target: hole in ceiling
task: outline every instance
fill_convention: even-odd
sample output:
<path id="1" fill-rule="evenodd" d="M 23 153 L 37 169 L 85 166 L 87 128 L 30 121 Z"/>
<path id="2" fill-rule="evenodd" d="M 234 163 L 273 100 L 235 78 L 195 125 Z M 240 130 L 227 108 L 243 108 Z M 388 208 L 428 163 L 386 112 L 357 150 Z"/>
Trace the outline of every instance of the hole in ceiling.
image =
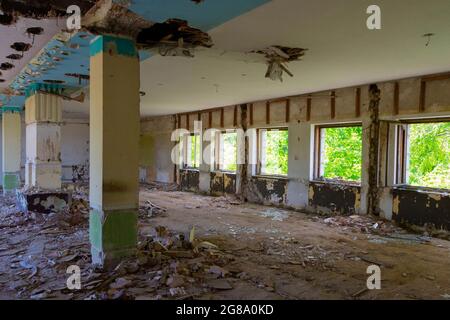
<path id="1" fill-rule="evenodd" d="M 7 63 L 3 63 L 0 65 L 0 69 L 3 70 L 9 70 L 15 67 L 14 66 L 14 65 L 10 63 L 6 62 Z"/>
<path id="2" fill-rule="evenodd" d="M 57 84 L 62 84 L 66 82 L 62 80 L 55 80 L 47 79 L 42 81 L 46 82 L 44 83 Z"/>
<path id="3" fill-rule="evenodd" d="M 27 43 L 21 42 L 14 42 L 10 47 L 15 50 L 19 52 L 22 52 L 22 54 L 27 51 L 32 47 L 32 45 Z"/>
<path id="4" fill-rule="evenodd" d="M 27 28 L 26 31 L 27 34 L 36 35 L 41 35 L 44 31 L 44 29 L 40 27 L 29 27 L 31 28 Z"/>
<path id="5" fill-rule="evenodd" d="M 44 31 L 44 29 L 40 27 L 31 27 L 26 29 L 26 33 L 30 36 L 32 36 L 32 44 L 34 44 L 35 40 L 35 36 L 37 35 L 41 35 Z"/>
<path id="6" fill-rule="evenodd" d="M 62 17 L 67 15 L 66 8 L 75 2 L 72 0 L 49 0 L 45 1 L 41 0 L 2 0 L 0 3 L 0 8 L 4 15 L 13 15 L 17 17 L 21 17 L 37 19 L 46 19 L 56 17 Z M 94 0 L 78 0 L 74 3 L 79 6 L 82 14 L 83 14 L 93 6 L 95 2 Z"/>
<path id="7" fill-rule="evenodd" d="M 6 81 L 4 79 L 0 79 L 0 83 L 2 83 Z"/>
<path id="8" fill-rule="evenodd" d="M 213 46 L 212 40 L 209 34 L 193 27 L 189 26 L 187 21 L 179 19 L 170 19 L 162 23 L 156 23 L 150 27 L 142 29 L 137 36 L 137 44 L 147 49 L 158 48 L 161 55 L 166 56 L 187 56 L 192 57 L 193 55 L 190 49 L 200 46 L 209 48 Z"/>
<path id="9" fill-rule="evenodd" d="M 0 14 L 0 24 L 5 25 L 10 25 L 14 23 L 15 21 L 15 19 L 13 15 L 9 14 Z"/>
<path id="10" fill-rule="evenodd" d="M 81 86 L 82 80 L 84 80 L 89 81 L 90 77 L 90 75 L 75 73 L 66 73 L 65 76 L 70 77 L 77 78 L 78 80 L 78 82 Z"/>
<path id="11" fill-rule="evenodd" d="M 23 56 L 18 54 L 11 54 L 6 57 L 8 59 L 15 60 L 19 60 L 23 58 Z"/>

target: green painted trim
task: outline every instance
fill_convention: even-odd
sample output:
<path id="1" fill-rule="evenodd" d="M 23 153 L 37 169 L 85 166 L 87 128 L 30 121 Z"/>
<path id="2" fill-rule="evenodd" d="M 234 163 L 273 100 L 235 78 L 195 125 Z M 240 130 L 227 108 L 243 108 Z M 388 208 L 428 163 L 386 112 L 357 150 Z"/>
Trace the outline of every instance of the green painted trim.
<path id="1" fill-rule="evenodd" d="M 138 51 L 134 42 L 130 39 L 115 37 L 107 35 L 101 35 L 103 36 L 98 36 L 94 39 L 92 41 L 90 45 L 90 57 L 95 56 L 100 53 L 110 53 L 130 57 L 135 58 L 139 57 Z"/>
<path id="2" fill-rule="evenodd" d="M 28 98 L 32 96 L 38 92 L 44 92 L 52 94 L 61 94 L 65 91 L 66 87 L 62 85 L 58 84 L 37 83 L 32 84 L 26 88 L 25 93 L 26 98 Z"/>
<path id="3" fill-rule="evenodd" d="M 130 209 L 128 210 L 123 210 L 99 211 L 91 208 L 89 223 L 89 234 L 91 246 L 91 250 L 94 262 L 100 263 L 95 260 L 114 260 L 134 254 L 137 245 L 138 225 L 138 211 Z"/>
<path id="4" fill-rule="evenodd" d="M 0 115 L 1 113 L 10 112 L 17 112 L 19 113 L 23 111 L 23 107 L 19 106 L 2 106 L 0 109 Z"/>
<path id="5" fill-rule="evenodd" d="M 4 173 L 3 176 L 3 188 L 4 192 L 14 191 L 20 187 L 20 174 L 18 173 Z"/>
<path id="6" fill-rule="evenodd" d="M 34 83 L 32 84 L 26 88 L 25 93 L 26 98 L 28 98 L 34 95 L 39 92 L 44 92 L 44 93 L 60 95 L 62 94 L 65 95 L 69 95 L 81 89 L 82 87 L 62 85 L 63 84 L 43 83 Z"/>

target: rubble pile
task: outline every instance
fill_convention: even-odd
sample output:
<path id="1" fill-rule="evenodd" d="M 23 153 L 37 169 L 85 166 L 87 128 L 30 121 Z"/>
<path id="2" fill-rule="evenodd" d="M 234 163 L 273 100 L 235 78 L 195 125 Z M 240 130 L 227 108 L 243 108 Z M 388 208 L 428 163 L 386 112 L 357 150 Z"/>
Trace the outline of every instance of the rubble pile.
<path id="1" fill-rule="evenodd" d="M 150 218 L 158 216 L 164 214 L 167 210 L 158 206 L 147 200 L 144 206 L 140 206 L 139 213 L 140 218 Z"/>
<path id="2" fill-rule="evenodd" d="M 144 183 L 141 183 L 141 187 L 146 189 L 148 191 L 164 191 L 168 192 L 179 191 L 179 189 L 180 189 L 178 185 L 174 183 L 170 183 L 152 182 L 148 182 Z"/>
<path id="3" fill-rule="evenodd" d="M 385 235 L 393 233 L 397 233 L 406 232 L 400 228 L 395 226 L 392 222 L 383 221 L 381 220 L 377 221 L 372 218 L 367 216 L 357 215 L 353 215 L 351 216 L 339 216 L 329 217 L 322 220 L 326 224 L 335 227 L 342 227 L 344 231 L 348 230 L 354 233 L 375 234 L 381 235 Z"/>

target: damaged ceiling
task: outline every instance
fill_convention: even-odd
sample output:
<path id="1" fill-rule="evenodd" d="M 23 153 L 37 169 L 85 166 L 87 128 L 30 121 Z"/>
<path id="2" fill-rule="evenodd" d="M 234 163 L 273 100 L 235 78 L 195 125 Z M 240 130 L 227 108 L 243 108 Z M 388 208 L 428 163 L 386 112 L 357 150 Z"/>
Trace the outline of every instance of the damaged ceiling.
<path id="1" fill-rule="evenodd" d="M 141 107 L 143 116 L 169 114 L 254 101 L 411 76 L 448 71 L 449 41 L 450 22 L 446 14 L 450 9 L 450 3 L 445 0 L 434 0 L 426 3 L 420 0 L 378 1 L 382 11 L 382 30 L 369 31 L 366 27 L 368 0 L 347 0 L 344 4 L 331 0 L 271 0 L 226 1 L 218 0 L 199 1 L 177 0 L 168 1 L 158 0 L 114 0 L 110 5 L 118 12 L 99 23 L 97 14 L 90 21 L 90 31 L 101 32 L 109 28 L 116 17 L 121 24 L 126 24 L 128 19 L 140 26 L 126 31 L 141 41 L 140 47 L 152 50 L 140 50 L 142 88 Z M 89 43 L 94 35 L 81 32 L 65 43 L 56 39 L 50 40 L 52 29 L 44 24 L 52 20 L 39 20 L 39 24 L 29 22 L 22 26 L 21 38 L 17 36 L 17 30 L 9 36 L 7 42 L 33 43 L 33 37 L 25 33 L 27 27 L 44 28 L 44 33 L 34 35 L 34 43 L 29 51 L 23 52 L 25 58 L 16 60 L 12 58 L 0 62 L 13 64 L 14 68 L 2 71 L 0 87 L 6 88 L 15 77 L 12 87 L 17 90 L 33 81 L 62 84 L 70 86 L 86 86 L 89 80 Z M 31 68 L 24 68 L 24 64 L 46 43 L 43 54 L 32 61 Z M 2 56 L 21 55 L 21 53 L 1 44 Z M 171 43 L 167 48 L 152 48 L 155 41 Z M 434 33 L 433 41 L 428 46 L 423 34 Z M 191 49 L 186 39 L 196 42 L 197 49 Z M 82 1 L 86 6 L 82 9 L 86 11 L 93 1 Z M 176 35 L 179 30 L 188 31 L 181 37 Z M 14 28 L 26 20 L 21 17 Z M 12 26 L 0 25 L 2 31 Z M 51 1 L 36 1 L 36 3 L 54 3 Z M 176 32 L 166 32 L 174 27 Z M 5 16 L 1 22 L 9 20 Z M 21 69 L 21 77 L 16 77 Z"/>
<path id="2" fill-rule="evenodd" d="M 220 1 L 211 0 L 206 4 L 201 1 L 172 1 L 169 5 L 164 1 L 132 1 L 101 0 L 97 1 L 74 1 L 83 11 L 83 31 L 74 35 L 60 33 L 51 39 L 38 55 L 31 59 L 24 59 L 28 64 L 21 65 L 17 70 L 21 70 L 20 74 L 16 73 L 8 79 L 3 79 L 3 94 L 24 95 L 26 88 L 33 83 L 44 83 L 62 85 L 73 87 L 86 87 L 89 80 L 89 43 L 96 34 L 113 33 L 129 36 L 136 38 L 140 48 L 145 49 L 140 51 L 141 61 L 156 53 L 172 56 L 176 55 L 193 56 L 192 49 L 200 46 L 208 48 L 214 45 L 211 37 L 199 28 L 208 29 L 266 2 L 268 0 L 251 0 L 243 4 L 230 5 Z M 58 1 L 32 1 L 27 8 L 22 1 L 4 1 L 1 23 L 16 25 L 27 16 L 43 21 L 43 17 L 64 17 L 63 9 L 69 3 Z M 15 44 L 16 55 L 8 55 L 11 60 L 20 60 L 22 55 L 34 47 L 35 38 L 43 34 L 45 29 L 38 26 L 27 28 L 26 33 L 32 38 L 31 43 L 21 42 Z M 15 68 L 11 62 L 0 64 L 0 69 L 9 70 Z M 1 95 L 2 104 L 11 104 L 11 98 Z M 63 23 L 54 31 L 63 31 L 65 27 Z M 196 28 L 190 24 L 201 27 Z"/>
<path id="3" fill-rule="evenodd" d="M 369 31 L 366 26 L 366 9 L 374 2 L 367 0 L 348 0 L 344 1 L 326 0 L 273 0 L 208 31 L 214 42 L 213 50 L 196 52 L 193 59 L 154 56 L 141 64 L 141 86 L 147 94 L 141 100 L 142 113 L 146 116 L 179 113 L 313 92 L 368 83 L 449 71 L 450 41 L 450 20 L 448 16 L 450 5 L 449 0 L 380 0 L 376 2 L 382 9 L 382 30 Z M 243 53 L 266 48 L 275 45 L 308 49 L 300 62 L 292 61 L 286 66 L 295 77 L 283 76 L 283 82 L 265 79 L 267 69 L 264 59 L 257 64 L 254 57 Z M 431 43 L 427 46 L 427 39 L 422 36 L 427 33 L 435 33 Z"/>

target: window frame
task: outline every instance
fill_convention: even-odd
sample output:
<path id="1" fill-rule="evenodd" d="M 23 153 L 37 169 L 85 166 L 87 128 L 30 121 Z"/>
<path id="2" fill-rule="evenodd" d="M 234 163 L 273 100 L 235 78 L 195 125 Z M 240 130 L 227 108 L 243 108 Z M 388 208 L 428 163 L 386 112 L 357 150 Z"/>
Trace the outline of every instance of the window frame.
<path id="1" fill-rule="evenodd" d="M 282 127 L 267 127 L 257 128 L 257 136 L 256 153 L 257 157 L 256 172 L 255 176 L 267 177 L 278 178 L 282 178 L 287 179 L 288 177 L 288 173 L 284 175 L 282 174 L 273 174 L 263 173 L 262 170 L 262 151 L 263 153 L 262 146 L 262 132 L 264 131 L 268 132 L 273 131 L 285 131 L 289 134 L 289 128 L 284 126 Z M 289 152 L 289 140 L 288 142 L 288 154 Z"/>
<path id="2" fill-rule="evenodd" d="M 313 170 L 313 181 L 318 182 L 325 182 L 323 181 L 332 182 L 338 182 L 342 184 L 358 185 L 362 185 L 362 171 L 361 174 L 361 181 L 356 181 L 346 180 L 334 179 L 322 177 L 321 173 L 322 169 L 321 162 L 322 164 L 322 149 L 323 145 L 322 138 L 322 129 L 334 128 L 363 127 L 362 122 L 346 122 L 344 123 L 322 124 L 315 125 L 314 130 Z M 361 153 L 361 168 L 363 159 Z"/>
<path id="3" fill-rule="evenodd" d="M 200 166 L 202 154 L 202 141 L 200 141 L 200 157 L 198 167 L 195 167 L 191 166 L 191 145 L 191 141 L 192 137 L 197 136 L 198 139 L 201 139 L 201 135 L 198 133 L 190 133 L 185 135 L 186 141 L 184 145 L 185 145 L 184 158 L 184 163 L 183 168 L 187 170 L 195 170 L 199 171 L 200 170 Z"/>
<path id="4" fill-rule="evenodd" d="M 220 172 L 232 174 L 236 174 L 237 173 L 238 159 L 238 138 L 237 136 L 236 143 L 236 160 L 235 158 L 236 165 L 236 169 L 235 171 L 225 170 L 220 167 L 224 164 L 219 163 L 221 162 L 221 150 L 222 152 L 221 136 L 224 134 L 234 134 L 238 135 L 238 133 L 236 129 L 231 129 L 227 130 L 222 130 L 215 133 L 214 144 L 215 142 L 214 149 L 214 170 L 218 172 Z"/>
<path id="5" fill-rule="evenodd" d="M 439 123 L 450 122 L 450 117 L 439 117 L 437 118 L 424 118 L 402 119 L 397 122 L 395 126 L 395 142 L 396 140 L 394 159 L 395 159 L 394 178 L 393 186 L 415 190 L 419 190 L 441 192 L 443 191 L 448 192 L 450 189 L 421 186 L 412 185 L 408 183 L 409 173 L 409 152 L 410 148 L 409 141 L 409 126 L 415 124 Z"/>

